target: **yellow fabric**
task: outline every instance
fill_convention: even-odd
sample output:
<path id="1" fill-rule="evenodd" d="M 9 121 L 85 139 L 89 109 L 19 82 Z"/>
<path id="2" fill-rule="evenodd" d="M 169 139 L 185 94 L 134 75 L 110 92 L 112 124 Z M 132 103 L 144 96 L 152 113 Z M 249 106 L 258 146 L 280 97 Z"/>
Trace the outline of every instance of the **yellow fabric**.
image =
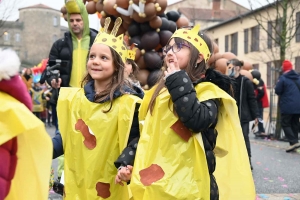
<path id="1" fill-rule="evenodd" d="M 249 200 L 255 199 L 255 188 L 247 152 L 238 115 L 238 112 L 235 100 L 225 92 L 216 86 L 210 83 L 201 83 L 196 86 L 196 90 L 198 95 L 199 101 L 204 101 L 210 99 L 222 99 L 219 109 L 218 122 L 216 128 L 218 132 L 217 142 L 215 151 L 216 155 L 216 169 L 214 173 L 219 189 L 220 196 L 220 200 L 238 199 Z"/>
<path id="2" fill-rule="evenodd" d="M 134 200 L 167 200 L 182 199 L 186 200 L 209 199 L 210 193 L 210 180 L 203 144 L 199 144 L 197 138 L 193 136 L 188 142 L 183 141 L 170 127 L 179 119 L 172 112 L 173 105 L 170 99 L 169 93 L 165 91 L 157 97 L 152 115 L 147 112 L 147 108 L 155 87 L 154 87 L 144 96 L 139 115 L 141 121 L 145 120 L 143 126 L 136 155 L 130 187 L 133 195 Z M 158 181 L 153 183 L 149 186 L 144 186 L 141 182 L 139 172 L 152 164 L 157 164 L 162 168 L 165 174 L 163 178 Z"/>
<path id="3" fill-rule="evenodd" d="M 74 200 L 79 199 L 98 200 L 103 198 L 97 196 L 96 183 L 101 182 L 110 184 L 110 196 L 105 200 L 129 199 L 128 186 L 115 185 L 114 181 L 117 171 L 113 163 L 118 157 L 127 144 L 129 134 L 135 109 L 136 103 L 140 103 L 140 99 L 132 95 L 124 95 L 114 100 L 112 108 L 107 114 L 101 111 L 109 109 L 109 102 L 101 104 L 91 102 L 85 97 L 83 89 L 77 88 L 61 88 L 58 104 L 58 117 L 63 143 L 65 158 L 64 174 L 65 176 L 65 189 L 66 199 Z M 84 137 L 80 131 L 75 130 L 75 125 L 78 119 L 82 119 L 96 138 L 96 147 L 90 151 L 83 143 Z"/>
<path id="4" fill-rule="evenodd" d="M 150 200 L 154 199 L 158 200 L 177 199 L 193 200 L 198 199 L 209 199 L 209 184 L 210 184 L 201 134 L 196 134 L 186 143 L 181 139 L 169 128 L 177 119 L 172 113 L 173 104 L 169 94 L 166 90 L 156 100 L 152 118 L 147 111 L 148 105 L 155 88 L 152 88 L 145 96 L 140 109 L 140 120 L 146 120 L 142 124 L 143 129 L 139 143 L 135 161 L 132 180 L 130 186 L 135 200 Z M 244 140 L 242 134 L 235 100 L 222 90 L 210 83 L 201 83 L 196 86 L 197 96 L 200 101 L 217 98 L 222 100 L 219 110 L 218 123 L 216 129 L 218 130 L 217 145 L 215 150 L 216 158 L 216 170 L 214 174 L 219 188 L 220 200 L 239 199 L 251 200 L 255 199 L 255 189 Z M 140 180 L 139 171 L 150 166 L 153 163 L 159 164 L 164 170 L 167 177 L 146 187 L 141 184 Z M 195 182 L 201 178 L 202 182 L 195 186 Z M 194 166 L 190 165 L 195 162 Z"/>
<path id="5" fill-rule="evenodd" d="M 32 108 L 32 112 L 41 112 L 45 109 L 44 108 L 43 102 L 42 95 L 44 91 L 42 90 L 39 91 L 35 91 L 35 90 L 31 88 L 30 91 L 31 91 L 31 95 L 33 107 Z"/>
<path id="6" fill-rule="evenodd" d="M 51 140 L 44 127 L 44 124 L 32 114 L 30 110 L 17 100 L 5 93 L 0 92 L 0 145 L 10 140 L 15 137 L 17 137 L 18 148 L 17 155 L 18 156 L 16 171 L 12 181 L 11 188 L 6 200 L 47 200 L 48 198 L 50 171 L 52 160 L 52 155 L 53 149 Z"/>
<path id="7" fill-rule="evenodd" d="M 88 50 L 84 48 L 82 48 L 81 41 L 82 40 L 77 40 L 77 47 L 73 46 L 72 67 L 70 81 L 69 85 L 72 87 L 81 87 L 81 82 L 86 72 L 86 59 L 88 55 Z"/>

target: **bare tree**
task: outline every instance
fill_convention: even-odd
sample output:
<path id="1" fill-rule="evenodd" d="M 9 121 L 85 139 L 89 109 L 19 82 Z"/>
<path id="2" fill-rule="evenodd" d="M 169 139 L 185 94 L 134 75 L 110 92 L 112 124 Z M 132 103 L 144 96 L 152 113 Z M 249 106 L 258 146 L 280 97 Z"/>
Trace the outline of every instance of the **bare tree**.
<path id="1" fill-rule="evenodd" d="M 300 18 L 300 14 L 297 14 L 300 4 L 300 0 L 277 0 L 273 1 L 269 0 L 265 0 L 266 4 L 260 8 L 257 9 L 253 8 L 260 4 L 261 0 L 248 0 L 248 1 L 253 12 L 253 17 L 258 24 L 259 28 L 265 32 L 267 37 L 265 40 L 266 41 L 265 46 L 260 45 L 260 52 L 263 59 L 259 61 L 265 62 L 266 57 L 273 62 L 272 72 L 274 75 L 271 82 L 276 84 L 278 78 L 281 74 L 281 64 L 286 58 L 290 58 L 290 56 L 296 53 L 292 51 L 299 51 L 290 48 L 296 36 L 300 38 L 299 30 L 300 22 L 296 18 Z M 279 139 L 281 134 L 280 112 L 279 105 L 279 100 L 278 98 L 277 106 L 276 123 L 275 138 Z M 271 113 L 273 108 L 271 104 L 270 109 Z M 270 120 L 272 120 L 272 116 L 270 116 Z M 270 86 L 273 88 L 273 85 Z"/>
<path id="2" fill-rule="evenodd" d="M 6 29 L 5 31 L 4 28 L 3 28 L 6 22 L 15 14 L 17 9 L 22 1 L 23 0 L 0 0 L 0 36 L 5 33 Z"/>

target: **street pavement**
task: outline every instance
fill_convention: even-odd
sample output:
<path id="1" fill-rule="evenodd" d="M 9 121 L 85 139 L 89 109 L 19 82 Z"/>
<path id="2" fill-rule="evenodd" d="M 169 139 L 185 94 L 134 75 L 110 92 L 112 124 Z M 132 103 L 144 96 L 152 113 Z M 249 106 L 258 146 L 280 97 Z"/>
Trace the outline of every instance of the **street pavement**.
<path id="1" fill-rule="evenodd" d="M 291 153 L 286 153 L 285 150 L 288 146 L 287 142 L 280 141 L 267 139 L 255 138 L 253 134 L 250 134 L 251 147 L 252 153 L 253 176 L 255 184 L 256 190 L 257 195 L 256 200 L 300 200 L 300 149 Z M 62 197 L 50 190 L 49 196 L 49 200 L 61 200 Z M 47 131 L 52 138 L 54 135 L 54 129 L 52 126 L 51 128 L 47 127 Z M 57 169 L 57 161 L 58 160 L 54 159 L 52 165 L 54 169 Z M 55 179 L 56 177 L 56 171 L 55 173 Z"/>

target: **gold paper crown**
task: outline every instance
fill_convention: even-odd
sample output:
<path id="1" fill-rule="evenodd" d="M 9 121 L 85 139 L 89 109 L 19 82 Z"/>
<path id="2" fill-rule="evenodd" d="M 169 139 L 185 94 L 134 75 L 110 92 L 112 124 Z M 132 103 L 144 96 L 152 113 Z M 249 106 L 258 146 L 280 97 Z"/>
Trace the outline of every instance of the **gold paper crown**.
<path id="1" fill-rule="evenodd" d="M 208 47 L 206 43 L 198 34 L 198 33 L 200 29 L 200 25 L 195 25 L 191 30 L 185 29 L 184 28 L 176 30 L 176 32 L 171 36 L 170 40 L 175 37 L 183 39 L 187 41 L 193 45 L 203 56 L 205 60 L 206 63 L 210 57 L 211 54 Z"/>
<path id="2" fill-rule="evenodd" d="M 127 51 L 127 59 L 135 60 L 135 58 L 137 47 L 136 49 L 134 42 L 129 48 Z"/>
<path id="3" fill-rule="evenodd" d="M 128 52 L 128 51 L 126 47 L 123 42 L 123 34 L 122 34 L 117 37 L 116 36 L 116 35 L 121 24 L 122 22 L 122 20 L 119 16 L 116 20 L 114 24 L 114 26 L 110 34 L 107 33 L 109 25 L 111 21 L 111 18 L 107 17 L 106 17 L 105 21 L 104 26 L 99 32 L 96 37 L 94 43 L 103 44 L 108 46 L 115 50 L 121 57 L 123 62 L 124 62 L 125 64 Z"/>

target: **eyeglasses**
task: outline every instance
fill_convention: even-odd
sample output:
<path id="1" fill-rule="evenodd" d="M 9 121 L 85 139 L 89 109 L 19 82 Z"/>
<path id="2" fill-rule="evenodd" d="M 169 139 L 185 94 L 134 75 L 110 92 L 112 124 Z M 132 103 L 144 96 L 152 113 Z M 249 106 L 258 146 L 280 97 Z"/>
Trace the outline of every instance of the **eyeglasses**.
<path id="1" fill-rule="evenodd" d="M 168 45 L 167 44 L 164 48 L 163 46 L 163 54 L 166 55 L 168 51 L 170 51 L 172 48 L 173 53 L 176 53 L 180 51 L 183 47 L 184 46 L 189 48 L 191 47 L 186 44 L 182 43 L 174 43 L 172 46 Z"/>

